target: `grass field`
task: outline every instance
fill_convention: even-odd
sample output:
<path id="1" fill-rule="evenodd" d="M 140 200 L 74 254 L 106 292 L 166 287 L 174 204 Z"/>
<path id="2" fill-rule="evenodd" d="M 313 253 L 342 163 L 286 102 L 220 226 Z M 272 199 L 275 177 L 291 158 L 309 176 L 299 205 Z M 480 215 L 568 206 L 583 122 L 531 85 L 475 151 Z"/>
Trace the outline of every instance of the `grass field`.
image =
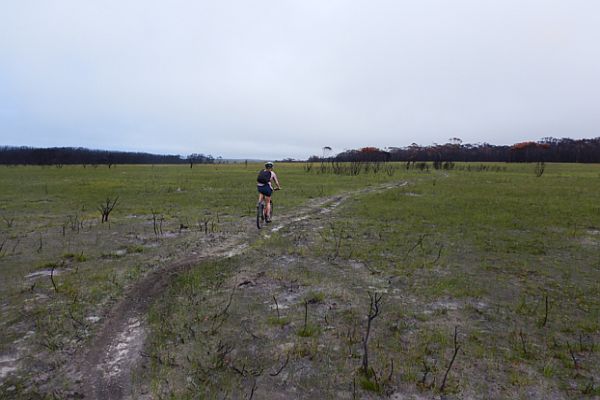
<path id="1" fill-rule="evenodd" d="M 1 394 L 14 398 L 49 397 L 51 392 L 67 398 L 74 383 L 59 372 L 75 352 L 89 344 L 109 310 L 143 277 L 189 253 L 201 252 L 233 236 L 248 244 L 241 255 L 209 260 L 174 277 L 148 312 L 143 367 L 132 374 L 132 392 L 138 398 L 355 398 L 548 398 L 598 398 L 600 392 L 600 165 L 547 165 L 544 174 L 537 178 L 532 164 L 502 164 L 499 169 L 479 170 L 478 165 L 457 164 L 455 170 L 419 171 L 399 165 L 390 173 L 367 173 L 351 176 L 305 171 L 300 163 L 276 166 L 284 189 L 276 194 L 275 228 L 258 233 L 252 229 L 256 198 L 253 182 L 258 165 L 163 166 L 71 167 L 0 167 L 0 261 L 2 312 L 0 348 Z M 355 194 L 302 218 L 293 218 L 312 200 L 367 188 L 381 189 Z M 119 196 L 108 223 L 100 223 L 99 205 Z M 277 225 L 277 215 L 290 215 L 285 224 Z M 372 325 L 365 344 L 369 313 Z"/>

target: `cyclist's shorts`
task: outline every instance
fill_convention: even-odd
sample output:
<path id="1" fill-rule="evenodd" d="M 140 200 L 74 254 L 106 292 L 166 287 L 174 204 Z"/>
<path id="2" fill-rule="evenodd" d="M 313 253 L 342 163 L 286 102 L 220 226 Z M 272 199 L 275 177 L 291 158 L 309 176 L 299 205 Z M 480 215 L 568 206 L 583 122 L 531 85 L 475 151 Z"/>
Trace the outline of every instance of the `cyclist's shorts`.
<path id="1" fill-rule="evenodd" d="M 270 185 L 266 184 L 262 186 L 257 186 L 258 192 L 266 196 L 271 197 L 273 190 Z"/>

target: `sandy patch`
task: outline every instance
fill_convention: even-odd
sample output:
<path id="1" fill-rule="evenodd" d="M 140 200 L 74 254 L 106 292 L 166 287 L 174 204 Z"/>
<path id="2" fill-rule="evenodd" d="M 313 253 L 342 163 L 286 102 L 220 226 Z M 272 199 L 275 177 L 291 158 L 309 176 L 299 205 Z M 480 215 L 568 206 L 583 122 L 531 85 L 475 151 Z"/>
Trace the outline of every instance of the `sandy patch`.
<path id="1" fill-rule="evenodd" d="M 108 378 L 117 376 L 124 371 L 129 371 L 133 360 L 137 360 L 139 352 L 141 351 L 143 346 L 145 333 L 140 319 L 134 318 L 130 318 L 124 331 L 118 333 L 113 341 L 107 350 L 107 354 L 104 360 L 97 368 L 103 372 L 103 375 Z"/>

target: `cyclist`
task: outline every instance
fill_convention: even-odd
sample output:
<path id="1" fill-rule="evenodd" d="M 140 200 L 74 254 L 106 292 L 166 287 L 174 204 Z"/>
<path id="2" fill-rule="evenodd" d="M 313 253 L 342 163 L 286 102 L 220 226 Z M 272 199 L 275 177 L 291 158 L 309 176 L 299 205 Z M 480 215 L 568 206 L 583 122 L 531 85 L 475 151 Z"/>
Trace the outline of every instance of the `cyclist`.
<path id="1" fill-rule="evenodd" d="M 264 198 L 265 206 L 264 213 L 266 222 L 271 223 L 270 216 L 271 203 L 270 201 L 273 191 L 281 189 L 277 176 L 273 170 L 273 162 L 267 162 L 264 169 L 259 172 L 257 179 L 257 187 L 259 194 L 259 204 Z M 274 189 L 271 182 L 274 182 L 276 186 Z"/>

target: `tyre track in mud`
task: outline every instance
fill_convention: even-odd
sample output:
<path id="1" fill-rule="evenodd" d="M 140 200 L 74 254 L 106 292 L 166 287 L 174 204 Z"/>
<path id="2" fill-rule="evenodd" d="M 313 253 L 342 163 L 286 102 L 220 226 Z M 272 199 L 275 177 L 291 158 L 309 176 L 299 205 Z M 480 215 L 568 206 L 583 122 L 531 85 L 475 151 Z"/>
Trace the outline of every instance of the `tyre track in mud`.
<path id="1" fill-rule="evenodd" d="M 131 287 L 124 296 L 108 313 L 91 342 L 76 354 L 73 361 L 67 369 L 67 376 L 78 385 L 78 392 L 88 399 L 125 399 L 131 397 L 131 377 L 142 358 L 146 335 L 145 317 L 151 306 L 167 288 L 170 283 L 177 275 L 190 269 L 205 261 L 235 256 L 242 253 L 253 241 L 270 232 L 276 232 L 291 223 L 307 219 L 316 212 L 329 213 L 351 197 L 377 191 L 402 187 L 408 185 L 407 181 L 388 183 L 310 201 L 298 211 L 276 217 L 277 224 L 257 232 L 256 227 L 249 221 L 248 226 L 241 234 L 237 234 L 227 239 L 216 246 L 202 249 L 202 254 L 192 254 L 154 270 Z"/>

